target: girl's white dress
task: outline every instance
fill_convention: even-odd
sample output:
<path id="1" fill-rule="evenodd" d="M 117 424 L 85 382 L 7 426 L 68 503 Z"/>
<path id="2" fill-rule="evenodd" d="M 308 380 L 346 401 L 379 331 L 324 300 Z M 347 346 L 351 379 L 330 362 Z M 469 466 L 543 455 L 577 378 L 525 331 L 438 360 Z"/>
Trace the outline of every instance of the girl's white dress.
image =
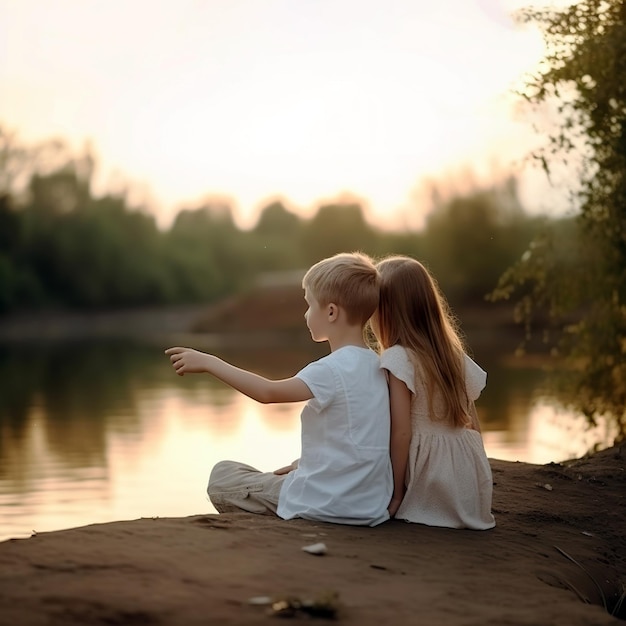
<path id="1" fill-rule="evenodd" d="M 496 526 L 491 510 L 493 482 L 491 470 L 480 433 L 468 428 L 453 427 L 443 422 L 430 419 L 424 376 L 420 370 L 415 377 L 415 368 L 405 348 L 397 345 L 385 350 L 381 356 L 381 366 L 407 385 L 412 394 L 411 407 L 412 434 L 406 478 L 407 491 L 395 517 L 406 521 L 442 527 L 484 530 Z M 466 355 L 465 360 L 466 389 L 470 400 L 476 400 L 486 384 L 486 373 L 471 359 Z M 435 414 L 441 414 L 441 402 L 433 401 Z"/>

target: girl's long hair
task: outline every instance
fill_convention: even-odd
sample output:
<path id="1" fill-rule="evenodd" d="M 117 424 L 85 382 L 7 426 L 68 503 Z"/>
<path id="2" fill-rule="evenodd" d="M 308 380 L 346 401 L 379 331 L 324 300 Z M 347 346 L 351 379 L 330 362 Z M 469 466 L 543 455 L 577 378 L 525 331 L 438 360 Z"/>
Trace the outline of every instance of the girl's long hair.
<path id="1" fill-rule="evenodd" d="M 435 280 L 421 263 L 409 257 L 391 256 L 376 264 L 382 279 L 379 305 L 374 324 L 378 340 L 383 350 L 398 344 L 408 349 L 416 370 L 416 378 L 423 370 L 428 396 L 428 406 L 431 419 L 442 420 L 459 427 L 468 424 L 469 402 L 466 389 L 464 366 L 464 346 L 455 320 L 443 295 L 440 291 Z M 445 411 L 443 415 L 434 415 L 433 398 L 440 398 Z"/>

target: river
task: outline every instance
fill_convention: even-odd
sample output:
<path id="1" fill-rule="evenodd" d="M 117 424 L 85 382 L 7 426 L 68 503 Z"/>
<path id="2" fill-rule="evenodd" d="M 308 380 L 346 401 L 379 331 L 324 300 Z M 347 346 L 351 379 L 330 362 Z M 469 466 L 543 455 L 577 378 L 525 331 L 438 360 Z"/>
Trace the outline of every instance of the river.
<path id="1" fill-rule="evenodd" d="M 176 377 L 163 350 L 168 344 L 109 337 L 91 338 L 68 338 L 0 343 L 0 540 L 88 524 L 144 517 L 183 516 L 214 512 L 205 492 L 209 471 L 216 461 L 233 457 L 265 470 L 273 470 L 295 459 L 299 453 L 299 405 L 260 405 L 206 376 Z M 583 418 L 554 406 L 550 399 L 538 393 L 546 375 L 535 365 L 524 365 L 481 348 L 475 358 L 489 373 L 488 386 L 477 403 L 488 457 L 537 463 L 563 460 L 581 455 L 596 442 L 606 446 L 610 438 L 604 430 L 588 431 Z M 263 341 L 255 349 L 222 349 L 220 354 L 235 364 L 272 376 L 287 376 L 324 353 L 325 347 L 304 344 L 263 347 Z"/>

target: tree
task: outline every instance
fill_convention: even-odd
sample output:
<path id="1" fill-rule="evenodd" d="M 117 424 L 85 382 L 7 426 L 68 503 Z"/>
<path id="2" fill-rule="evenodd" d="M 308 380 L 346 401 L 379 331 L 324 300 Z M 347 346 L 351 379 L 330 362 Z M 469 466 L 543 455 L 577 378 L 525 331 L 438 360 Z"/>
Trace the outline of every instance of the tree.
<path id="1" fill-rule="evenodd" d="M 179 212 L 167 236 L 171 252 L 171 261 L 175 268 L 176 281 L 180 284 L 186 300 L 206 301 L 237 291 L 253 280 L 255 272 L 244 245 L 241 234 L 234 221 L 231 207 L 221 202 L 209 199 L 196 209 L 184 209 Z"/>
<path id="2" fill-rule="evenodd" d="M 546 311 L 558 329 L 553 338 L 556 353 L 566 361 L 566 376 L 560 379 L 557 389 L 565 403 L 583 412 L 593 424 L 601 414 L 612 418 L 618 429 L 617 440 L 626 440 L 626 7 L 623 0 L 585 0 L 564 9 L 526 9 L 521 16 L 523 20 L 538 23 L 542 28 L 548 51 L 538 73 L 528 80 L 524 95 L 536 106 L 556 103 L 560 121 L 557 131 L 550 134 L 548 142 L 536 156 L 549 174 L 560 159 L 576 167 L 580 180 L 571 200 L 578 206 L 576 242 L 578 263 L 570 271 L 562 272 L 555 230 L 548 231 L 527 250 L 520 261 L 504 274 L 493 297 L 506 299 L 515 293 L 519 296 L 518 312 L 528 325 L 537 312 Z"/>
<path id="3" fill-rule="evenodd" d="M 16 192 L 17 181 L 22 178 L 30 156 L 28 151 L 23 146 L 19 145 L 15 133 L 10 132 L 0 125 L 0 195 L 7 195 Z"/>
<path id="4" fill-rule="evenodd" d="M 290 212 L 281 202 L 277 201 L 271 203 L 262 210 L 257 223 L 250 233 L 252 240 L 251 254 L 254 254 L 258 268 L 264 271 L 273 271 L 289 269 L 297 269 L 304 265 L 301 259 L 301 235 L 304 221 L 297 214 Z"/>
<path id="5" fill-rule="evenodd" d="M 482 304 L 486 295 L 495 287 L 501 274 L 523 251 L 537 229 L 538 219 L 529 217 L 524 211 L 517 194 L 517 181 L 511 177 L 488 189 L 476 189 L 461 195 L 456 195 L 445 201 L 439 200 L 428 217 L 424 233 L 423 256 L 448 297 L 455 306 L 472 302 Z"/>
<path id="6" fill-rule="evenodd" d="M 355 202 L 339 202 L 335 204 L 321 205 L 316 213 L 306 225 L 302 234 L 302 247 L 306 265 L 311 264 L 340 252 L 360 250 L 371 254 L 374 250 L 377 238 L 377 234 L 366 220 L 361 205 Z"/>

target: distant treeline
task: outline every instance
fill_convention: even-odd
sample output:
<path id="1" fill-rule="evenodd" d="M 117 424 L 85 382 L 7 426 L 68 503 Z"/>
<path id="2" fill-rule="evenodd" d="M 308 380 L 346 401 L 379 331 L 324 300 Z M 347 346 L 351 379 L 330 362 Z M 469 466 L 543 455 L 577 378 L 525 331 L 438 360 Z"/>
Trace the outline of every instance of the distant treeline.
<path id="1" fill-rule="evenodd" d="M 312 218 L 303 219 L 277 202 L 262 209 L 257 223 L 250 231 L 237 227 L 230 206 L 210 203 L 180 211 L 169 229 L 159 229 L 153 216 L 130 205 L 125 193 L 96 196 L 90 190 L 92 166 L 86 167 L 84 159 L 73 159 L 45 174 L 33 168 L 19 194 L 12 189 L 7 171 L 10 158 L 0 160 L 0 217 L 0 313 L 47 309 L 97 309 L 211 301 L 246 288 L 263 272 L 305 268 L 319 259 L 340 251 L 361 250 L 375 256 L 393 253 L 409 254 L 428 264 L 452 303 L 484 302 L 484 296 L 494 288 L 501 274 L 523 254 L 533 236 L 542 228 L 543 219 L 526 214 L 517 197 L 515 179 L 509 179 L 492 188 L 478 190 L 446 200 L 438 200 L 420 232 L 389 232 L 375 227 L 367 221 L 361 206 L 349 203 L 321 205 Z"/>

